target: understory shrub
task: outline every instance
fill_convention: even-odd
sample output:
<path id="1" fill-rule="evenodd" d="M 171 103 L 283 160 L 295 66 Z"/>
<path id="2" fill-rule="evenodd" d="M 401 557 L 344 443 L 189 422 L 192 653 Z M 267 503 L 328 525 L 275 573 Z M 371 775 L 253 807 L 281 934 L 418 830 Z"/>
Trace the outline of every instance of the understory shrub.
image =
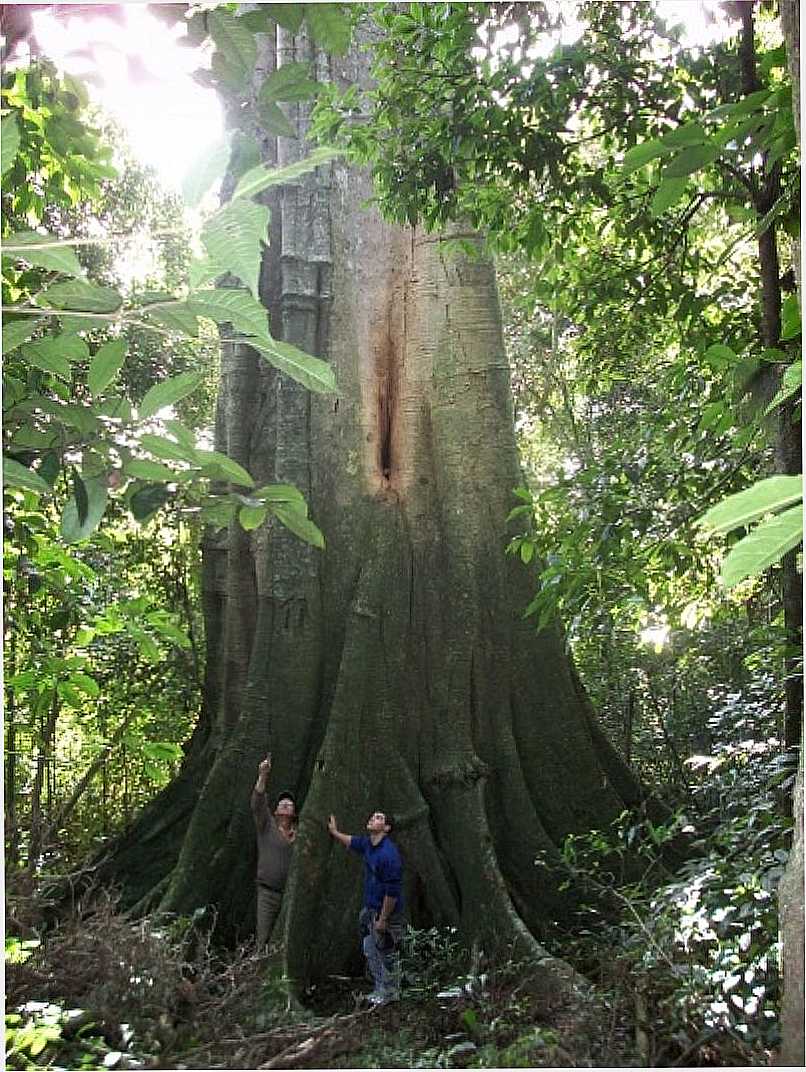
<path id="1" fill-rule="evenodd" d="M 779 1043 L 780 950 L 776 893 L 786 861 L 791 822 L 783 813 L 781 792 L 794 772 L 776 731 L 780 714 L 771 679 L 762 678 L 741 691 L 723 686 L 711 688 L 708 727 L 712 742 L 708 753 L 689 757 L 685 764 L 692 775 L 687 794 L 668 823 L 657 825 L 625 811 L 613 828 L 566 840 L 563 854 L 572 875 L 607 888 L 622 906 L 620 917 L 566 936 L 557 951 L 620 992 L 632 1007 L 639 1050 L 649 1064 L 712 1063 L 716 1052 L 720 1063 L 763 1063 Z M 637 854 L 647 862 L 641 881 L 618 885 L 611 877 L 613 856 Z M 686 841 L 688 859 L 669 873 L 663 848 Z"/>

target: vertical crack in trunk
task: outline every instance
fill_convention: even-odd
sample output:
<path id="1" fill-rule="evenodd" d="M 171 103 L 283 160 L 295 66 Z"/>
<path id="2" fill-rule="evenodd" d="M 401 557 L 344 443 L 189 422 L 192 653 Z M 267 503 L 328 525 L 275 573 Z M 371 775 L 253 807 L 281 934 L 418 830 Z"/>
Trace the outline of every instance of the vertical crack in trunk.
<path id="1" fill-rule="evenodd" d="M 385 487 L 392 486 L 397 469 L 396 442 L 399 390 L 398 355 L 390 324 L 387 319 L 386 331 L 380 340 L 376 354 L 377 398 L 378 445 L 378 468 Z"/>

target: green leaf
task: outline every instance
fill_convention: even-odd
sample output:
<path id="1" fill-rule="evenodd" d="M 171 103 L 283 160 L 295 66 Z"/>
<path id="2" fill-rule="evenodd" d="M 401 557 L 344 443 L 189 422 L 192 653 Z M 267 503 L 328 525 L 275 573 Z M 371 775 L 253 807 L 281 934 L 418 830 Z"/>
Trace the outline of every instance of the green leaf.
<path id="1" fill-rule="evenodd" d="M 207 500 L 203 506 L 201 512 L 202 521 L 216 529 L 224 527 L 230 523 L 235 517 L 237 506 L 235 502 L 213 498 Z"/>
<path id="2" fill-rule="evenodd" d="M 71 380 L 70 362 L 85 361 L 90 357 L 87 345 L 82 338 L 71 334 L 61 334 L 57 336 L 45 338 L 24 344 L 21 349 L 22 355 L 28 362 L 36 367 L 59 376 L 67 382 Z"/>
<path id="3" fill-rule="evenodd" d="M 107 485 L 106 474 L 98 476 L 86 479 L 83 483 L 87 497 L 87 509 L 85 519 L 80 521 L 78 505 L 74 494 L 67 502 L 61 519 L 60 532 L 66 543 L 73 543 L 88 539 L 96 529 L 106 509 L 107 501 Z"/>
<path id="4" fill-rule="evenodd" d="M 41 307 L 45 307 L 94 313 L 110 313 L 115 311 L 122 305 L 122 298 L 116 290 L 77 280 L 55 283 L 41 291 L 35 298 L 36 304 Z"/>
<path id="5" fill-rule="evenodd" d="M 306 516 L 299 511 L 280 504 L 274 504 L 271 508 L 273 512 L 285 527 L 306 542 L 321 549 L 325 547 L 324 536 L 315 524 Z"/>
<path id="6" fill-rule="evenodd" d="M 675 156 L 665 167 L 663 173 L 663 179 L 679 178 L 692 174 L 711 163 L 719 157 L 721 150 L 719 146 L 713 145 L 696 145 L 685 149 Z"/>
<path id="7" fill-rule="evenodd" d="M 238 513 L 238 519 L 243 529 L 247 531 L 253 530 L 263 523 L 268 513 L 268 506 L 263 506 L 257 507 L 243 506 Z"/>
<path id="8" fill-rule="evenodd" d="M 797 337 L 801 332 L 801 318 L 799 302 L 797 294 L 790 294 L 785 300 L 782 307 L 782 321 L 781 340 L 786 341 Z"/>
<path id="9" fill-rule="evenodd" d="M 147 308 L 147 317 L 153 320 L 170 331 L 187 337 L 194 338 L 198 337 L 199 331 L 198 319 L 187 303 L 182 301 L 175 301 Z"/>
<path id="10" fill-rule="evenodd" d="M 80 672 L 73 671 L 67 680 L 72 687 L 82 693 L 88 696 L 97 697 L 100 693 L 100 689 L 96 680 L 88 674 Z"/>
<path id="11" fill-rule="evenodd" d="M 765 416 L 795 394 L 801 389 L 803 372 L 802 365 L 802 360 L 798 360 L 791 365 L 787 367 L 784 373 L 781 387 L 765 410 Z"/>
<path id="12" fill-rule="evenodd" d="M 338 150 L 323 146 L 316 149 L 304 159 L 280 168 L 270 169 L 262 165 L 247 172 L 239 181 L 232 196 L 233 200 L 242 197 L 251 197 L 272 185 L 287 183 L 308 173 L 343 154 Z"/>
<path id="13" fill-rule="evenodd" d="M 199 372 L 185 372 L 153 386 L 147 392 L 138 408 L 139 419 L 144 419 L 154 415 L 164 407 L 169 406 L 187 396 L 197 389 L 205 381 L 207 374 L 204 370 Z"/>
<path id="14" fill-rule="evenodd" d="M 52 490 L 47 483 L 35 472 L 13 459 L 3 455 L 3 486 L 23 488 L 40 493 L 47 493 Z"/>
<path id="15" fill-rule="evenodd" d="M 144 459 L 132 459 L 127 461 L 123 468 L 126 475 L 147 481 L 168 482 L 174 482 L 178 479 L 176 472 L 157 462 Z"/>
<path id="16" fill-rule="evenodd" d="M 208 257 L 194 257 L 190 264 L 188 276 L 188 280 L 191 291 L 195 291 L 199 290 L 211 282 L 214 282 L 220 273 Z"/>
<path id="17" fill-rule="evenodd" d="M 309 389 L 318 393 L 335 393 L 337 389 L 334 372 L 329 364 L 302 351 L 286 343 L 271 339 L 251 339 L 247 342 L 266 358 L 272 365 Z"/>
<path id="18" fill-rule="evenodd" d="M 131 623 L 127 623 L 127 631 L 135 640 L 142 656 L 150 663 L 156 663 L 160 661 L 162 654 L 162 650 L 152 637 L 144 630 Z"/>
<path id="19" fill-rule="evenodd" d="M 196 443 L 196 438 L 194 432 L 189 429 L 179 421 L 174 419 L 169 419 L 164 422 L 167 429 L 172 434 L 182 447 L 186 448 L 190 451 L 195 451 Z"/>
<path id="20" fill-rule="evenodd" d="M 235 89 L 243 89 L 254 70 L 257 57 L 257 49 L 254 35 L 237 17 L 221 10 L 215 10 L 208 13 L 208 28 L 216 46 L 216 52 L 213 58 L 213 71 L 225 80 L 229 86 Z"/>
<path id="21" fill-rule="evenodd" d="M 719 369 L 736 363 L 738 359 L 736 353 L 729 347 L 723 344 L 717 343 L 708 347 L 703 356 L 711 368 Z"/>
<path id="22" fill-rule="evenodd" d="M 745 579 L 759 574 L 801 543 L 803 536 L 803 511 L 801 505 L 797 505 L 763 522 L 733 547 L 723 562 L 721 573 L 721 580 L 725 587 L 730 588 Z"/>
<path id="23" fill-rule="evenodd" d="M 230 202 L 210 219 L 202 230 L 201 238 L 211 261 L 221 273 L 228 272 L 240 279 L 258 301 L 258 286 L 263 247 L 267 239 L 270 214 L 268 207 L 246 199 Z"/>
<path id="24" fill-rule="evenodd" d="M 196 450 L 195 454 L 197 462 L 205 471 L 213 469 L 223 474 L 224 478 L 238 485 L 250 488 L 254 486 L 254 480 L 244 468 L 226 455 L 216 451 Z"/>
<path id="25" fill-rule="evenodd" d="M 246 290 L 222 288 L 209 291 L 195 291 L 189 296 L 188 305 L 196 315 L 208 317 L 220 325 L 230 323 L 235 331 L 243 335 L 256 336 L 268 340 L 268 313 L 265 307 L 260 303 Z"/>
<path id="26" fill-rule="evenodd" d="M 139 446 L 159 458 L 172 461 L 180 461 L 196 465 L 196 452 L 194 447 L 189 447 L 180 442 L 178 443 L 161 436 L 148 433 L 139 437 Z"/>
<path id="27" fill-rule="evenodd" d="M 181 746 L 172 742 L 162 741 L 152 742 L 144 741 L 141 746 L 143 754 L 152 760 L 166 763 L 175 762 L 183 757 L 183 751 Z"/>
<path id="28" fill-rule="evenodd" d="M 680 148 L 707 142 L 708 136 L 700 123 L 696 121 L 686 123 L 664 135 L 660 140 L 663 145 L 672 148 Z"/>
<path id="29" fill-rule="evenodd" d="M 724 533 L 738 527 L 747 525 L 771 512 L 779 511 L 802 499 L 802 476 L 779 475 L 760 480 L 749 488 L 723 499 L 698 520 L 698 524 L 717 533 Z"/>
<path id="30" fill-rule="evenodd" d="M 162 484 L 148 484 L 136 490 L 129 499 L 129 507 L 135 520 L 143 524 L 149 519 L 172 497 L 172 493 Z"/>
<path id="31" fill-rule="evenodd" d="M 622 174 L 626 176 L 641 168 L 653 160 L 670 152 L 669 148 L 656 138 L 642 143 L 628 150 L 624 157 L 621 168 Z"/>
<path id="32" fill-rule="evenodd" d="M 656 192 L 650 206 L 650 212 L 653 217 L 659 216 L 675 204 L 684 196 L 687 184 L 687 178 L 670 178 L 663 181 Z"/>
<path id="33" fill-rule="evenodd" d="M 13 163 L 19 149 L 20 141 L 20 131 L 16 118 L 12 113 L 2 118 L 0 125 L 0 175 L 4 175 Z"/>
<path id="34" fill-rule="evenodd" d="M 73 490 L 76 506 L 77 517 L 79 525 L 83 525 L 86 521 L 89 509 L 89 501 L 86 487 L 79 473 L 75 470 L 73 470 L 72 478 Z"/>
<path id="35" fill-rule="evenodd" d="M 2 324 L 2 351 L 3 355 L 11 352 L 27 341 L 39 326 L 44 322 L 43 318 L 27 317 L 23 319 Z"/>
<path id="36" fill-rule="evenodd" d="M 57 240 L 49 234 L 44 235 L 29 231 L 14 233 L 3 241 L 3 254 L 16 260 L 22 259 L 35 266 L 73 276 L 83 277 L 85 273 L 73 249 L 68 246 L 47 245 Z"/>
<path id="37" fill-rule="evenodd" d="M 93 357 L 88 370 L 88 386 L 92 395 L 96 396 L 101 394 L 116 378 L 124 362 L 128 344 L 126 340 L 120 339 L 114 339 L 102 345 Z"/>
<path id="38" fill-rule="evenodd" d="M 310 77 L 308 64 L 296 62 L 289 62 L 284 64 L 267 77 L 260 89 L 258 96 L 258 103 L 278 101 L 289 102 L 306 100 L 314 96 L 320 87 L 318 83 Z"/>
<path id="39" fill-rule="evenodd" d="M 298 133 L 296 129 L 277 103 L 263 100 L 258 102 L 257 107 L 258 118 L 262 127 L 268 134 L 290 138 L 296 138 Z"/>
<path id="40" fill-rule="evenodd" d="M 741 101 L 734 105 L 733 112 L 734 115 L 746 115 L 759 109 L 769 98 L 772 94 L 772 90 L 764 89 L 750 94 Z"/>
<path id="41" fill-rule="evenodd" d="M 305 22 L 313 40 L 324 49 L 334 55 L 344 55 L 348 51 L 352 33 L 349 15 L 343 11 L 341 5 L 328 3 L 304 4 Z"/>
<path id="42" fill-rule="evenodd" d="M 185 202 L 191 208 L 197 207 L 204 197 L 215 183 L 221 180 L 226 172 L 231 152 L 229 140 L 225 139 L 217 144 L 194 163 L 182 185 L 182 195 Z"/>
<path id="43" fill-rule="evenodd" d="M 250 494 L 253 499 L 262 499 L 269 502 L 290 504 L 307 515 L 307 504 L 303 495 L 294 485 L 276 484 L 263 486 Z"/>
<path id="44" fill-rule="evenodd" d="M 258 11 L 243 16 L 245 21 L 263 14 L 263 13 L 279 25 L 293 34 L 297 33 L 301 27 L 304 15 L 303 5 L 299 4 L 271 3 L 261 4 L 260 3 Z"/>

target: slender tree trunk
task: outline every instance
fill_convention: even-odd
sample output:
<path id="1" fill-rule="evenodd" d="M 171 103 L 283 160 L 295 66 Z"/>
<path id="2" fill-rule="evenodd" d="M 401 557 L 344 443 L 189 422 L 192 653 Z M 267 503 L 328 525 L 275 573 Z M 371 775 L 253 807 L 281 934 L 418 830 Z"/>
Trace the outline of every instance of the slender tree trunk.
<path id="1" fill-rule="evenodd" d="M 205 539 L 204 604 L 208 656 L 204 712 L 179 777 L 146 812 L 110 862 L 110 872 L 129 881 L 130 897 L 180 913 L 215 902 L 220 922 L 243 936 L 253 928 L 254 839 L 248 801 L 257 763 L 268 749 L 274 756 L 270 793 L 289 787 L 303 800 L 299 838 L 285 899 L 284 934 L 289 970 L 300 980 L 342 968 L 355 956 L 361 869 L 326 835 L 326 816 L 335 811 L 343 829 L 361 833 L 368 813 L 378 806 L 396 815 L 396 836 L 405 857 L 407 897 L 414 921 L 458 924 L 467 938 L 544 954 L 535 940 L 545 926 L 571 918 L 587 891 L 566 888 L 559 849 L 565 836 L 605 825 L 642 799 L 641 789 L 599 729 L 556 628 L 539 633 L 521 617 L 532 593 L 526 568 L 505 554 L 513 488 L 521 482 L 494 270 L 476 233 L 427 234 L 388 225 L 372 209 L 369 177 L 341 162 L 284 187 L 274 198 L 263 294 L 275 334 L 333 363 L 339 397 L 312 395 L 271 368 L 246 346 L 224 343 L 215 446 L 248 467 L 258 482 L 291 482 L 304 492 L 328 543 L 322 554 L 271 522 L 249 534 L 235 527 Z M 301 39 L 281 33 L 277 52 L 270 44 L 261 66 L 313 57 L 322 76 L 327 63 Z M 358 54 L 334 62 L 330 77 L 363 78 Z M 279 162 L 304 153 L 304 146 L 280 140 Z"/>
<path id="2" fill-rule="evenodd" d="M 43 791 L 46 787 L 46 781 L 50 757 L 50 744 L 54 736 L 60 708 L 58 692 L 54 682 L 53 694 L 47 718 L 43 718 L 40 724 L 40 741 L 37 757 L 35 773 L 31 796 L 30 830 L 27 868 L 32 875 L 36 872 L 39 858 L 44 846 L 43 835 L 45 825 L 42 813 L 42 803 Z"/>
<path id="3" fill-rule="evenodd" d="M 798 698 L 800 703 L 797 738 L 800 742 L 798 767 L 793 798 L 794 835 L 792 848 L 779 892 L 780 918 L 783 952 L 783 996 L 781 1012 L 782 1044 L 779 1064 L 802 1068 L 806 1062 L 806 1044 L 804 1028 L 804 949 L 806 941 L 804 933 L 804 753 L 802 737 L 802 679 L 795 676 L 799 671 L 791 663 L 788 667 L 786 744 L 791 748 L 796 742 L 795 726 Z M 793 88 L 793 108 L 796 134 L 800 145 L 800 0 L 781 0 L 780 11 L 787 52 L 788 67 Z M 789 561 L 785 568 L 798 589 L 795 597 L 790 589 L 785 590 L 785 603 L 789 602 L 791 615 L 797 614 L 797 628 L 802 624 L 802 580 L 795 571 L 795 561 Z M 782 422 L 787 421 L 781 429 L 789 443 L 795 431 L 792 427 L 792 413 L 781 416 Z M 798 242 L 796 250 L 796 272 L 799 296 L 801 294 L 800 247 Z M 796 452 L 787 450 L 788 472 L 802 471 L 802 459 L 799 470 L 791 468 L 797 460 Z M 799 691 L 792 700 L 792 683 Z"/>

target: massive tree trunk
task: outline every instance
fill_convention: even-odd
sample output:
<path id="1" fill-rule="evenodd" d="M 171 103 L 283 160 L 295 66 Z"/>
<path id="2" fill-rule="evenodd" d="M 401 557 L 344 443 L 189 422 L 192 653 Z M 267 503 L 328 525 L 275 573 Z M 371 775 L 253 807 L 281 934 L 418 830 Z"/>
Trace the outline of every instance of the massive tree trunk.
<path id="1" fill-rule="evenodd" d="M 639 787 L 598 728 L 556 628 L 538 633 L 521 615 L 532 594 L 530 576 L 518 560 L 504 556 L 513 488 L 521 482 L 494 270 L 476 234 L 429 234 L 388 225 L 369 204 L 372 192 L 366 173 L 339 162 L 284 188 L 275 199 L 264 291 L 275 334 L 333 363 L 339 397 L 313 395 L 275 371 L 245 345 L 224 345 L 216 443 L 262 482 L 292 482 L 305 494 L 328 543 L 324 553 L 308 547 L 278 525 L 209 536 L 204 554 L 208 665 L 204 716 L 181 777 L 152 806 L 118 850 L 113 863 L 136 899 L 182 913 L 215 903 L 219 921 L 244 937 L 254 926 L 254 841 L 248 800 L 258 761 L 269 749 L 275 757 L 269 793 L 289 787 L 303 800 L 298 847 L 285 899 L 284 928 L 290 969 L 304 979 L 343 967 L 354 954 L 361 869 L 326 834 L 326 816 L 335 811 L 343 830 L 361 832 L 369 812 L 378 807 L 395 814 L 412 920 L 456 923 L 467 937 L 541 951 L 533 936 L 577 908 L 583 891 L 563 888 L 558 848 L 567 834 L 603 827 L 642 796 Z M 307 58 L 309 46 L 282 33 L 282 60 Z M 338 61 L 339 78 L 358 77 L 357 60 Z M 305 149 L 282 140 L 280 161 Z"/>

